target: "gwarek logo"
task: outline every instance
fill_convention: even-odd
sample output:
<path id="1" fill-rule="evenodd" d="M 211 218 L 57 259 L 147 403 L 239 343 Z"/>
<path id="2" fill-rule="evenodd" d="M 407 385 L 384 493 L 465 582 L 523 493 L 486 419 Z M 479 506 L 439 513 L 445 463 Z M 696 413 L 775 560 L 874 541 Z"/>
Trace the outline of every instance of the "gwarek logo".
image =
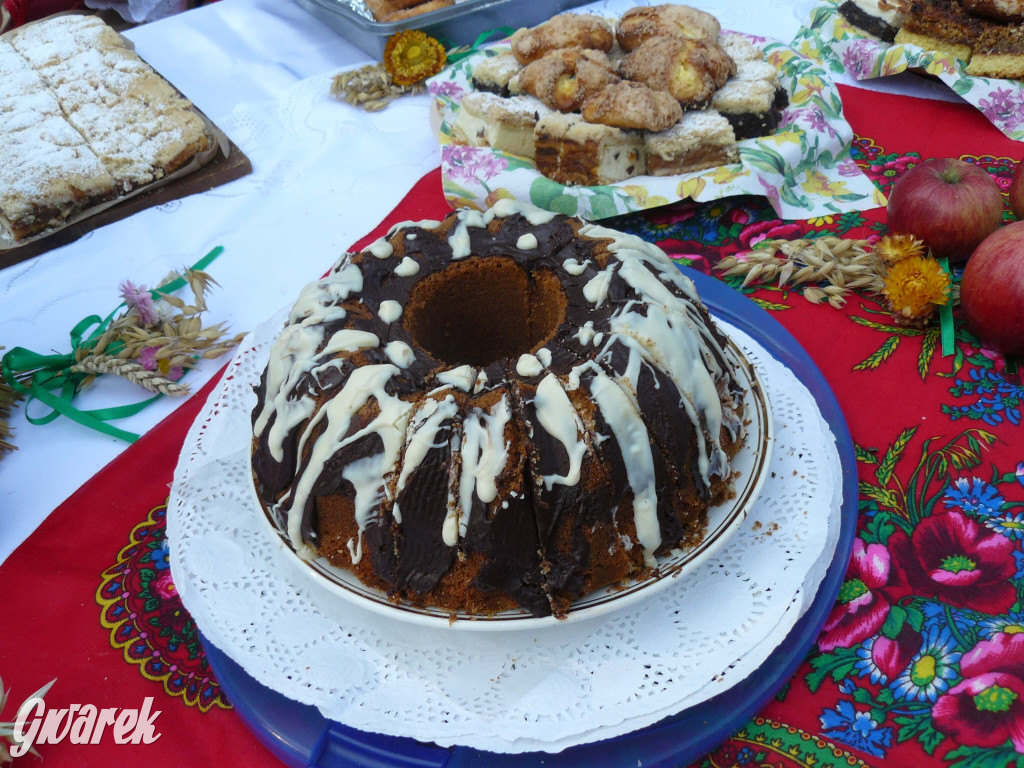
<path id="1" fill-rule="evenodd" d="M 129 708 L 109 708 L 99 709 L 91 704 L 72 704 L 66 709 L 47 709 L 43 699 L 36 696 L 26 700 L 19 709 L 15 720 L 12 738 L 15 743 L 10 750 L 12 757 L 21 757 L 34 746 L 45 744 L 57 744 L 67 736 L 72 744 L 98 744 L 108 726 L 111 730 L 116 744 L 151 744 L 161 737 L 155 731 L 154 722 L 162 711 L 152 712 L 153 696 L 145 697 L 141 710 Z"/>

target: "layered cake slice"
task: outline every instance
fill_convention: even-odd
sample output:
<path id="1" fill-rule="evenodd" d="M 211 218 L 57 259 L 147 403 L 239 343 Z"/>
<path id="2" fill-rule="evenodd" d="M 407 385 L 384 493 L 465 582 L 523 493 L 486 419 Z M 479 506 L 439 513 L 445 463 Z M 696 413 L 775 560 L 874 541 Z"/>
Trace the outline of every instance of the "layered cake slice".
<path id="1" fill-rule="evenodd" d="M 664 176 L 690 172 L 737 162 L 739 157 L 735 134 L 729 120 L 714 110 L 710 109 L 684 113 L 682 120 L 674 126 L 662 132 L 645 134 L 645 143 L 648 175 Z"/>
<path id="2" fill-rule="evenodd" d="M 978 37 L 973 50 L 973 55 L 967 69 L 968 74 L 974 76 L 1016 79 L 1024 79 L 1024 28 L 1020 25 L 1002 25 L 988 24 Z"/>
<path id="3" fill-rule="evenodd" d="M 494 56 L 482 59 L 473 66 L 471 77 L 474 88 L 479 91 L 487 92 L 506 97 L 515 93 L 514 86 L 509 85 L 523 68 L 511 51 L 503 51 Z"/>
<path id="4" fill-rule="evenodd" d="M 764 53 L 742 34 L 729 32 L 719 36 L 719 43 L 734 62 L 739 66 L 744 62 L 753 61 L 764 61 Z"/>
<path id="5" fill-rule="evenodd" d="M 914 0 L 909 13 L 894 39 L 894 43 L 915 45 L 927 51 L 943 53 L 967 63 L 971 59 L 974 42 L 982 32 L 983 24 L 979 19 L 968 14 L 961 5 L 953 0 L 934 0 L 930 2 Z"/>
<path id="6" fill-rule="evenodd" d="M 845 0 L 838 8 L 838 13 L 850 24 L 868 36 L 890 43 L 894 41 L 896 33 L 902 25 L 910 9 L 909 0 Z"/>
<path id="7" fill-rule="evenodd" d="M 462 99 L 458 115 L 452 129 L 453 137 L 457 142 L 473 146 L 488 146 L 495 149 L 530 158 L 534 158 L 534 130 L 539 119 L 551 111 L 538 100 L 529 96 L 517 96 L 505 98 L 486 92 L 471 92 Z"/>
<path id="8" fill-rule="evenodd" d="M 645 155 L 644 140 L 640 133 L 604 125 L 587 123 L 578 114 L 553 112 L 540 118 L 535 129 L 535 159 L 538 171 L 560 183 L 590 185 L 612 183 L 645 173 Z"/>
<path id="9" fill-rule="evenodd" d="M 782 112 L 788 104 L 788 94 L 780 84 L 776 69 L 762 58 L 761 60 L 744 60 L 737 65 L 737 72 L 712 98 L 711 106 L 729 121 L 737 140 L 769 135 L 779 126 Z"/>

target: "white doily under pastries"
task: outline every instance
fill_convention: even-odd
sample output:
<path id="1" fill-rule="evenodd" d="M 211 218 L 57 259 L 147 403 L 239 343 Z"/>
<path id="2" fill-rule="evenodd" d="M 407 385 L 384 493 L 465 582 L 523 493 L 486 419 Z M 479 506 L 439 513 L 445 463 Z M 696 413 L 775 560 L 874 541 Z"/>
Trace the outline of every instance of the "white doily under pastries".
<path id="1" fill-rule="evenodd" d="M 774 446 L 768 475 L 758 500 L 736 532 L 699 568 L 647 600 L 593 619 L 509 632 L 470 632 L 416 625 L 366 610 L 317 586 L 270 535 L 252 493 L 249 465 L 253 389 L 286 314 L 284 310 L 249 334 L 189 432 L 177 466 L 166 517 L 173 576 L 182 600 L 206 638 L 261 683 L 296 701 L 317 706 L 325 717 L 361 730 L 498 752 L 554 751 L 635 731 L 715 696 L 753 673 L 785 637 L 810 604 L 835 552 L 842 501 L 841 465 L 835 441 L 812 396 L 793 374 L 740 329 L 719 323 L 753 363 L 765 387 L 774 423 Z"/>

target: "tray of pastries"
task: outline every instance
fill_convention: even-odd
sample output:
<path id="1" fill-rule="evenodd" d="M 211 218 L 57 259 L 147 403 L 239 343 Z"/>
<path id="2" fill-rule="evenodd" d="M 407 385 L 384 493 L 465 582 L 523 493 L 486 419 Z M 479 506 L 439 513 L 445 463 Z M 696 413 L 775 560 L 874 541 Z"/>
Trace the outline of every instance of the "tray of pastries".
<path id="1" fill-rule="evenodd" d="M 136 54 L 128 41 L 93 15 L 67 14 L 21 27 L 0 37 L 0 187 L 0 254 L 39 252 L 39 242 L 129 200 L 197 170 L 230 151 L 228 140 L 192 103 Z"/>
<path id="2" fill-rule="evenodd" d="M 487 206 L 500 196 L 523 197 L 540 206 L 596 220 L 689 197 L 701 201 L 737 194 L 767 194 L 782 215 L 797 218 L 879 205 L 874 188 L 865 177 L 849 173 L 849 144 L 852 134 L 843 117 L 839 94 L 819 66 L 778 42 L 723 30 L 715 15 L 683 4 L 634 7 L 618 18 L 572 12 L 557 15 L 537 26 L 520 28 L 506 40 L 489 47 L 437 75 L 428 86 L 437 99 L 436 126 L 441 145 L 444 193 L 453 205 Z"/>
<path id="3" fill-rule="evenodd" d="M 296 0 L 302 7 L 375 59 L 381 58 L 388 39 L 398 32 L 409 29 L 421 29 L 450 47 L 471 44 L 478 35 L 503 27 L 514 17 L 518 23 L 527 24 L 539 23 L 553 14 L 581 5 L 590 0 Z"/>

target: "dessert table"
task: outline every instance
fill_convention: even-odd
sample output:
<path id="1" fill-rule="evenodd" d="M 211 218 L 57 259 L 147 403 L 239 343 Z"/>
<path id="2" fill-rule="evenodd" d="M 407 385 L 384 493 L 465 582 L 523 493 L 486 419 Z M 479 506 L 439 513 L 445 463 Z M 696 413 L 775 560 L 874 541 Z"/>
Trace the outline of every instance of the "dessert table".
<path id="1" fill-rule="evenodd" d="M 1024 646 L 1015 639 L 1022 629 L 1024 478 L 1020 416 L 1023 381 L 958 324 L 955 356 L 942 356 L 936 330 L 899 327 L 875 297 L 852 295 L 842 308 L 808 302 L 798 291 L 730 278 L 726 281 L 780 323 L 819 368 L 841 407 L 856 451 L 859 486 L 857 533 L 844 585 L 813 650 L 767 704 L 707 755 L 685 762 L 703 766 L 923 765 L 962 768 L 1023 764 Z M 190 98 L 251 160 L 253 173 L 219 187 L 137 213 L 54 250 L 0 270 L 0 346 L 65 352 L 70 329 L 84 317 L 116 308 L 122 280 L 153 287 L 167 272 L 185 268 L 219 245 L 225 250 L 207 269 L 217 283 L 209 296 L 209 322 L 226 322 L 234 332 L 251 330 L 283 307 L 348 249 L 366 244 L 397 221 L 439 218 L 449 209 L 441 191 L 441 151 L 430 125 L 431 95 L 403 96 L 378 113 L 366 113 L 327 97 L 333 74 L 369 62 L 367 55 L 289 0 L 223 0 L 125 32 L 140 55 Z M 152 695 L 159 737 L 154 743 L 44 744 L 38 748 L 49 765 L 276 765 L 279 759 L 240 721 L 207 661 L 199 631 L 178 598 L 170 573 L 164 521 L 168 490 L 185 435 L 228 360 L 205 360 L 186 379 L 195 394 L 187 398 L 164 397 L 118 425 L 143 437 L 132 445 L 61 419 L 40 427 L 27 422 L 23 405 L 12 414 L 17 450 L 0 457 L 0 593 L 9 596 L 0 634 L 0 679 L 12 695 L 0 721 L 13 720 L 16 704 L 55 677 L 47 706 L 137 707 Z M 844 114 L 854 133 L 853 161 L 884 194 L 911 165 L 927 157 L 962 157 L 984 167 L 1005 190 L 1024 149 L 939 83 L 913 73 L 862 81 L 837 72 Z M 715 263 L 764 239 L 836 236 L 866 238 L 885 232 L 885 207 L 802 220 L 780 220 L 763 197 L 745 196 L 698 204 L 686 202 L 616 218 L 611 224 L 657 242 L 680 263 L 722 280 Z M 789 42 L 806 21 L 816 2 L 699 0 L 727 29 Z M 75 401 L 79 408 L 97 408 L 143 399 L 128 383 L 104 376 Z M 935 577 L 954 556 L 974 580 Z M 616 15 L 634 2 L 603 0 L 592 8 Z M 559 756 L 537 753 L 536 764 L 558 764 Z"/>

